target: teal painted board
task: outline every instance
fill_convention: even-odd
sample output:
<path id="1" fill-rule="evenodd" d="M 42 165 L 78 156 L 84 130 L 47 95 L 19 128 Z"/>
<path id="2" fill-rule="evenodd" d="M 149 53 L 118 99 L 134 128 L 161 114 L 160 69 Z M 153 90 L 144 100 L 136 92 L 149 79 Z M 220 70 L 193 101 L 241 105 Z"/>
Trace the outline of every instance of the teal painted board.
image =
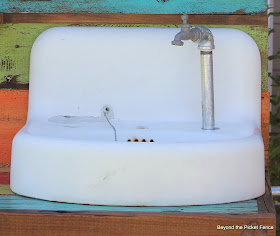
<path id="1" fill-rule="evenodd" d="M 193 14 L 222 13 L 233 13 L 239 11 L 247 13 L 256 13 L 265 12 L 267 8 L 267 4 L 266 0 L 211 0 L 213 1 L 205 0 L 126 0 L 103 0 L 101 1 L 75 0 L 1 0 L 0 5 L 0 12 L 9 13 L 22 12 L 37 13 L 35 12 L 46 13 L 109 13 L 116 14 L 114 13 L 129 14 L 180 14 L 184 13 Z"/>
<path id="2" fill-rule="evenodd" d="M 168 212 L 203 213 L 212 213 L 235 214 L 258 214 L 257 200 L 250 200 L 241 202 L 233 203 L 212 205 L 196 206 L 190 206 L 168 207 L 133 207 L 111 206 L 96 206 L 90 205 L 70 204 L 64 203 L 52 202 L 24 197 L 16 195 L 0 195 L 0 210 L 8 209 L 19 210 L 37 210 L 60 211 L 104 211 L 127 212 L 131 211 L 136 212 Z"/>

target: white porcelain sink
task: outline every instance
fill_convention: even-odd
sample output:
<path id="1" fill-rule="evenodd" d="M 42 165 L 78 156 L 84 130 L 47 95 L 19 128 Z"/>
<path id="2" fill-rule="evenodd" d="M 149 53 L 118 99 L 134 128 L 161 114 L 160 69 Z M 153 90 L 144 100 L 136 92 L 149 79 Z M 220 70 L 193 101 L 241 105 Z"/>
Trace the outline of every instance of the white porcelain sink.
<path id="1" fill-rule="evenodd" d="M 245 200 L 257 197 L 264 193 L 265 180 L 264 173 L 264 148 L 260 129 L 261 71 L 259 50 L 254 41 L 245 33 L 232 29 L 211 29 L 215 38 L 214 67 L 216 130 L 201 130 L 201 80 L 200 57 L 197 45 L 186 41 L 184 47 L 175 47 L 170 44 L 179 29 L 166 28 L 58 27 L 46 31 L 38 37 L 33 46 L 31 56 L 29 109 L 27 123 L 14 138 L 12 152 L 11 183 L 12 190 L 21 195 L 54 201 L 89 204 L 109 205 L 162 206 L 212 204 Z M 104 116 L 103 111 L 104 105 L 110 108 L 108 115 L 111 124 L 115 127 L 117 142 L 113 129 Z"/>

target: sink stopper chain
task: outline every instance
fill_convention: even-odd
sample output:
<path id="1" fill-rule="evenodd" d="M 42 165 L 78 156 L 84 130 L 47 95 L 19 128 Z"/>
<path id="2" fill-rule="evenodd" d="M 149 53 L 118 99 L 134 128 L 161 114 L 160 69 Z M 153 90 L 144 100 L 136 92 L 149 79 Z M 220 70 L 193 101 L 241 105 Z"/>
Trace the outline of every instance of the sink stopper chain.
<path id="1" fill-rule="evenodd" d="M 103 113 L 107 121 L 111 127 L 112 127 L 114 131 L 115 141 L 117 141 L 117 137 L 116 130 L 115 128 L 109 120 L 107 116 L 108 112 L 109 114 L 110 108 L 108 107 L 104 107 L 103 109 Z"/>

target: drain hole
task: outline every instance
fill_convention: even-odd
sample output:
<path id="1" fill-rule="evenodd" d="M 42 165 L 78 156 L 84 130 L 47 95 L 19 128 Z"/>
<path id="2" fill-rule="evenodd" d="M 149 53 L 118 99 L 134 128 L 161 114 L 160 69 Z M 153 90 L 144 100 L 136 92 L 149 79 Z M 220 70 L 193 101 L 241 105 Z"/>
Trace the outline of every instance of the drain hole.
<path id="1" fill-rule="evenodd" d="M 127 142 L 154 142 L 154 141 L 152 138 L 150 141 L 145 139 L 140 139 L 140 140 L 136 138 L 132 138 L 134 139 L 128 139 Z"/>

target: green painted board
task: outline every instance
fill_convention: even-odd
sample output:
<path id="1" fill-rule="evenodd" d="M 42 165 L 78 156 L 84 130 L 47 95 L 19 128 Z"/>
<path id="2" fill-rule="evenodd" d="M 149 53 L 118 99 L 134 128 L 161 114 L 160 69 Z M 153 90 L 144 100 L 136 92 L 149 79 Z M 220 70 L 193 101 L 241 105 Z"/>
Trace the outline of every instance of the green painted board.
<path id="1" fill-rule="evenodd" d="M 267 7 L 267 0 L 189 0 L 124 0 L 126 1 L 114 0 L 90 1 L 86 0 L 1 0 L 0 5 L 0 12 L 28 12 L 32 13 L 36 12 L 49 13 L 106 13 L 139 14 L 180 14 L 184 13 L 193 14 L 220 13 L 231 13 L 239 11 L 247 13 L 257 13 L 266 11 Z"/>
<path id="2" fill-rule="evenodd" d="M 241 202 L 233 203 L 212 205 L 196 206 L 189 206 L 167 207 L 133 207 L 111 206 L 98 206 L 90 205 L 70 204 L 64 203 L 52 202 L 24 197 L 16 195 L 0 195 L 0 210 L 8 209 L 19 210 L 35 210 L 58 211 L 112 211 L 127 212 L 131 211 L 138 212 L 184 212 L 192 213 L 196 212 L 201 213 L 212 213 L 235 214 L 258 214 L 257 200 L 250 200 Z"/>
<path id="3" fill-rule="evenodd" d="M 28 89 L 29 73 L 29 64 L 31 47 L 35 39 L 45 30 L 52 27 L 63 26 L 67 26 L 67 24 L 49 24 L 29 23 L 31 24 L 23 23 L 16 24 L 6 24 L 0 25 L 0 58 L 1 62 L 0 73 L 0 88 L 15 89 Z M 243 31 L 249 34 L 256 42 L 261 52 L 262 64 L 262 91 L 268 91 L 267 60 L 267 51 L 268 47 L 267 32 L 267 26 L 228 25 L 206 25 L 207 27 L 224 28 L 235 28 Z M 128 27 L 132 26 L 139 27 L 179 27 L 176 25 L 87 25 L 90 26 L 102 26 L 106 27 L 113 26 L 123 26 Z"/>
<path id="4" fill-rule="evenodd" d="M 3 194 L 8 195 L 13 195 L 14 194 L 11 190 L 9 185 L 0 184 L 0 196 L 1 194 L 5 195 Z"/>

